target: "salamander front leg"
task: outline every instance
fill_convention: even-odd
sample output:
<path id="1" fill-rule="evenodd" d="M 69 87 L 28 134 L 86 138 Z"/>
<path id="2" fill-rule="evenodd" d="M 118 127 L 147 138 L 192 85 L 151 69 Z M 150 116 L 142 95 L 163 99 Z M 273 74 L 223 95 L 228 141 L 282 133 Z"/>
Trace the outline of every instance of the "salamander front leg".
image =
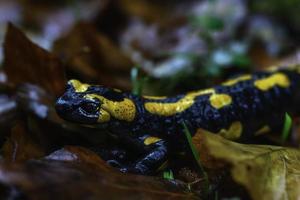
<path id="1" fill-rule="evenodd" d="M 121 171 L 124 172 L 134 173 L 141 174 L 148 174 L 146 175 L 152 174 L 160 168 L 167 160 L 167 155 L 168 153 L 166 143 L 165 141 L 159 138 L 149 136 L 145 136 L 138 139 L 144 144 L 146 149 L 149 149 L 144 157 L 138 160 L 132 165 L 128 167 L 121 168 Z"/>

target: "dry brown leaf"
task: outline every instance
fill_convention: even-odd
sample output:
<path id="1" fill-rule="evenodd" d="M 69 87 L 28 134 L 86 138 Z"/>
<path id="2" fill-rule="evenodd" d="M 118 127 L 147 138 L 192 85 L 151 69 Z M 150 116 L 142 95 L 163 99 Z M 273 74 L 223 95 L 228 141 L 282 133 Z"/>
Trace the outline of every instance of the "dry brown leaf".
<path id="1" fill-rule="evenodd" d="M 220 136 L 202 131 L 199 131 L 193 139 L 193 143 L 195 144 L 196 148 L 200 150 L 200 157 L 202 151 L 206 148 L 206 153 L 211 157 L 221 163 L 228 164 L 231 166 L 231 173 L 234 180 L 246 188 L 253 199 L 257 200 L 268 199 L 300 199 L 300 150 L 276 146 L 239 144 L 225 139 Z"/>
<path id="2" fill-rule="evenodd" d="M 95 153 L 83 147 L 75 146 L 66 146 L 62 149 L 60 149 L 52 153 L 46 157 L 46 159 L 51 160 L 64 161 L 77 162 L 87 164 L 89 164 L 94 167 L 98 170 L 105 172 L 112 172 L 114 169 L 111 167 Z"/>
<path id="3" fill-rule="evenodd" d="M 122 53 L 120 49 L 106 36 L 98 32 L 91 24 L 85 23 L 78 23 L 67 36 L 57 41 L 56 42 L 54 48 L 55 53 L 61 56 L 65 63 L 69 71 L 74 72 L 82 79 L 89 82 L 93 81 L 105 85 L 116 87 L 123 89 L 129 89 L 129 74 L 133 64 L 129 58 Z"/>
<path id="4" fill-rule="evenodd" d="M 66 1 L 41 1 L 27 0 L 18 1 L 18 8 L 20 7 L 22 11 L 20 14 L 22 17 L 22 22 L 26 24 L 30 24 L 30 26 L 40 30 L 44 30 L 45 32 L 50 29 L 54 26 L 56 28 L 56 32 L 53 34 L 48 33 L 50 36 L 47 37 L 55 37 L 56 34 L 62 34 L 69 30 L 74 23 L 81 19 L 88 20 L 93 20 L 98 13 L 105 9 L 108 2 L 108 0 L 78 0 L 74 2 Z M 75 7 L 81 8 L 74 12 Z"/>
<path id="5" fill-rule="evenodd" d="M 2 154 L 5 160 L 5 161 L 12 162 L 23 162 L 29 160 L 27 159 L 40 158 L 45 154 L 42 148 L 38 144 L 33 141 L 25 127 L 23 123 L 19 122 L 12 128 L 11 132 L 11 136 L 7 139 L 2 148 Z"/>
<path id="6" fill-rule="evenodd" d="M 283 60 L 280 60 L 279 64 L 282 65 L 286 66 L 289 65 L 295 65 L 300 63 L 300 49 L 297 50 L 291 54 L 290 54 L 282 59 Z"/>
<path id="7" fill-rule="evenodd" d="M 160 22 L 170 16 L 171 9 L 170 8 L 175 5 L 171 3 L 164 6 L 165 0 L 162 4 L 162 1 L 158 1 L 159 5 L 158 3 L 154 1 L 136 0 L 121 0 L 120 3 L 120 8 L 124 10 L 127 13 L 132 16 L 137 16 L 149 22 L 153 22 L 157 23 Z"/>
<path id="8" fill-rule="evenodd" d="M 0 142 L 2 143 L 7 136 L 9 135 L 11 126 L 13 126 L 18 115 L 17 108 L 17 104 L 14 98 L 11 96 L 7 94 L 0 89 L 1 93 L 0 98 Z M 4 86 L 5 85 L 0 84 L 0 88 Z"/>
<path id="9" fill-rule="evenodd" d="M 273 65 L 278 64 L 278 63 L 280 59 L 271 56 L 267 53 L 265 49 L 258 45 L 259 46 L 254 46 L 251 50 L 249 54 L 250 57 L 252 62 L 253 62 L 254 66 L 257 66 L 259 70 L 260 69 L 265 68 Z"/>
<path id="10" fill-rule="evenodd" d="M 52 54 L 41 48 L 35 44 L 30 41 L 20 30 L 11 24 L 9 24 L 5 39 L 4 46 L 4 70 L 7 75 L 8 81 L 16 85 L 26 82 L 36 84 L 40 86 L 53 94 L 57 96 L 64 92 L 65 84 L 64 70 L 59 60 Z"/>
<path id="11" fill-rule="evenodd" d="M 83 199 L 175 199 L 199 199 L 191 193 L 186 193 L 185 188 L 178 184 L 157 178 L 137 175 L 125 174 L 116 171 L 110 170 L 105 167 L 101 166 L 104 162 L 92 152 L 79 147 L 68 147 L 40 160 L 31 160 L 25 163 L 13 163 L 8 164 L 0 162 L 0 185 L 2 189 L 0 192 L 0 196 L 5 199 L 8 199 L 12 193 L 20 199 L 37 199 L 42 200 L 49 199 L 72 199 L 76 200 Z"/>

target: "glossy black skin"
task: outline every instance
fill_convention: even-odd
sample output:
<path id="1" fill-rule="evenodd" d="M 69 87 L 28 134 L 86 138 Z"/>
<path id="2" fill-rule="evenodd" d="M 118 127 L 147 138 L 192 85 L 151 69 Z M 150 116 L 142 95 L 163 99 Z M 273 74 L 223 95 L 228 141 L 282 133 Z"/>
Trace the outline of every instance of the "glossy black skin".
<path id="1" fill-rule="evenodd" d="M 142 174 L 150 174 L 160 167 L 160 165 L 166 161 L 167 155 L 167 146 L 166 141 L 162 140 L 150 145 L 145 145 L 144 141 L 149 135 L 142 131 L 145 123 L 145 119 L 143 115 L 144 111 L 139 109 L 139 103 L 141 103 L 140 97 L 128 93 L 118 92 L 112 89 L 100 86 L 90 86 L 87 91 L 80 93 L 76 92 L 75 89 L 70 82 L 67 85 L 66 92 L 57 100 L 55 108 L 58 114 L 64 119 L 77 123 L 94 125 L 101 129 L 109 130 L 111 133 L 126 145 L 132 150 L 139 152 L 138 154 L 143 154 L 144 156 L 131 166 L 127 166 L 121 167 L 121 171 L 126 172 L 130 172 Z M 108 122 L 99 124 L 97 121 L 98 120 L 99 110 L 95 108 L 102 106 L 100 102 L 96 99 L 92 100 L 88 100 L 83 97 L 87 94 L 98 94 L 113 101 L 122 101 L 125 97 L 134 100 L 138 111 L 138 115 L 134 121 L 135 122 L 126 122 L 115 119 L 111 120 Z M 123 165 L 116 160 L 109 160 L 109 163 L 113 163 L 114 166 L 121 166 Z"/>
<path id="2" fill-rule="evenodd" d="M 231 86 L 224 86 L 220 85 L 213 88 L 218 92 L 230 95 L 233 101 L 231 104 L 220 109 L 216 109 L 211 106 L 209 102 L 209 95 L 202 95 L 197 97 L 195 103 L 189 108 L 183 112 L 168 117 L 151 114 L 144 109 L 144 102 L 177 102 L 185 94 L 159 100 L 151 100 L 136 96 L 130 93 L 119 92 L 102 86 L 91 86 L 86 92 L 80 93 L 76 93 L 73 87 L 69 84 L 64 95 L 57 100 L 56 109 L 59 115 L 63 118 L 70 121 L 86 124 L 93 124 L 100 127 L 109 129 L 113 133 L 119 136 L 122 140 L 132 144 L 133 142 L 142 152 L 144 147 L 150 151 L 132 166 L 126 166 L 121 170 L 147 174 L 153 172 L 166 158 L 168 153 L 185 149 L 185 140 L 183 132 L 183 121 L 187 126 L 193 135 L 198 127 L 216 133 L 222 129 L 226 129 L 235 121 L 240 121 L 243 125 L 243 133 L 240 140 L 245 141 L 255 133 L 260 128 L 265 125 L 269 125 L 273 129 L 281 127 L 285 112 L 294 113 L 299 112 L 300 90 L 300 74 L 292 70 L 286 70 L 282 69 L 275 72 L 281 72 L 287 75 L 291 83 L 290 87 L 284 88 L 276 86 L 267 91 L 262 91 L 252 86 L 255 80 L 270 76 L 273 72 L 257 72 L 252 75 L 252 80 L 243 81 Z M 98 124 L 97 120 L 99 112 L 95 108 L 100 106 L 101 102 L 94 100 L 87 100 L 82 97 L 87 94 L 98 94 L 103 96 L 108 99 L 115 101 L 121 101 L 125 98 L 132 99 L 135 103 L 137 109 L 137 113 L 133 122 L 126 122 L 114 119 L 102 124 Z M 149 136 L 155 136 L 163 139 L 162 140 L 147 147 L 143 143 L 144 139 Z"/>

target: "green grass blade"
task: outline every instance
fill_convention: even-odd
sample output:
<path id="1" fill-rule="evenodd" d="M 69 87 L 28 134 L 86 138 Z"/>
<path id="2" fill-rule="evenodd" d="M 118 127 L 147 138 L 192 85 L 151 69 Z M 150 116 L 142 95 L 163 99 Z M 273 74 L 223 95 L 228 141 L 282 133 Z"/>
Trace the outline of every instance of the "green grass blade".
<path id="1" fill-rule="evenodd" d="M 136 95 L 140 96 L 142 92 L 143 82 L 143 80 L 138 78 L 139 74 L 139 67 L 133 67 L 131 70 L 131 75 L 132 89 L 132 93 Z"/>
<path id="2" fill-rule="evenodd" d="M 163 172 L 163 178 L 169 180 L 174 180 L 174 176 L 172 170 L 167 171 Z"/>
<path id="3" fill-rule="evenodd" d="M 199 164 L 200 164 L 200 168 L 202 168 L 201 162 L 200 162 L 200 158 L 199 154 L 196 149 L 192 142 L 192 137 L 190 132 L 187 127 L 185 123 L 183 123 L 184 131 L 186 137 L 189 145 L 192 151 L 193 156 L 197 162 Z"/>
<path id="4" fill-rule="evenodd" d="M 188 128 L 184 122 L 183 121 L 183 126 L 185 135 L 187 139 L 189 146 L 192 152 L 193 156 L 197 163 L 202 174 L 203 174 L 204 180 L 204 184 L 205 192 L 204 190 L 205 196 L 208 196 L 209 190 L 209 182 L 208 175 L 201 163 L 200 156 L 192 142 L 192 137 L 190 132 Z"/>
<path id="5" fill-rule="evenodd" d="M 282 142 L 285 142 L 289 136 L 291 128 L 292 128 L 292 119 L 288 113 L 285 113 L 285 117 L 284 124 L 282 132 L 281 137 Z"/>
<path id="6" fill-rule="evenodd" d="M 139 78 L 139 74 L 140 68 L 138 66 L 131 68 L 131 77 L 132 89 L 132 93 L 138 96 L 141 96 L 142 94 L 143 88 L 145 84 L 149 79 L 149 77 L 148 76 L 142 77 Z"/>

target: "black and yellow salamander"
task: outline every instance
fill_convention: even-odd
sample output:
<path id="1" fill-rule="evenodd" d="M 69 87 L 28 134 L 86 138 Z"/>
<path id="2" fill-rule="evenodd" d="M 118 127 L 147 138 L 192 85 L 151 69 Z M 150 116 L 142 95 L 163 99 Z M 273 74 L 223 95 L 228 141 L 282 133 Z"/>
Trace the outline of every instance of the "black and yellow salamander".
<path id="1" fill-rule="evenodd" d="M 57 113 L 64 119 L 83 124 L 102 126 L 120 137 L 136 142 L 138 147 L 145 146 L 149 151 L 133 165 L 122 168 L 122 171 L 131 171 L 144 174 L 149 174 L 163 163 L 166 159 L 168 152 L 180 149 L 186 139 L 182 130 L 184 122 L 192 134 L 199 128 L 221 135 L 229 139 L 242 141 L 254 135 L 282 126 L 283 117 L 286 112 L 292 114 L 300 113 L 300 65 L 282 68 L 270 69 L 236 77 L 214 87 L 202 90 L 190 92 L 171 97 L 138 96 L 115 89 L 97 85 L 89 85 L 76 80 L 69 80 L 66 91 L 56 102 Z"/>

